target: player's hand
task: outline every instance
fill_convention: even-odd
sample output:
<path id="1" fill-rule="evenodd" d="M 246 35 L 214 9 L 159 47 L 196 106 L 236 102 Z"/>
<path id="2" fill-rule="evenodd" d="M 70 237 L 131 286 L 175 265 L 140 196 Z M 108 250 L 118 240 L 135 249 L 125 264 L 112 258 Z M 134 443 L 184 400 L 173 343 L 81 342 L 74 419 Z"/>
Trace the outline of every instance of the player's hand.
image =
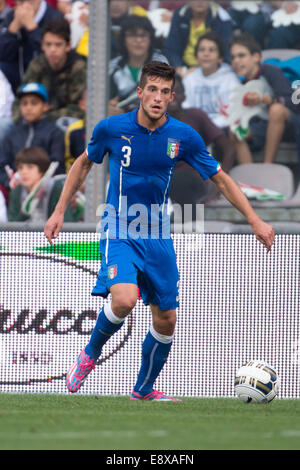
<path id="1" fill-rule="evenodd" d="M 269 252 L 274 242 L 275 236 L 273 227 L 260 219 L 259 219 L 253 223 L 252 226 L 253 231 L 258 241 L 259 241 L 266 247 L 267 251 L 268 252 Z"/>
<path id="2" fill-rule="evenodd" d="M 46 223 L 45 226 L 44 230 L 44 234 L 51 245 L 53 244 L 52 240 L 56 238 L 58 236 L 63 224 L 64 218 L 64 214 L 58 213 L 53 212 L 53 213 Z"/>

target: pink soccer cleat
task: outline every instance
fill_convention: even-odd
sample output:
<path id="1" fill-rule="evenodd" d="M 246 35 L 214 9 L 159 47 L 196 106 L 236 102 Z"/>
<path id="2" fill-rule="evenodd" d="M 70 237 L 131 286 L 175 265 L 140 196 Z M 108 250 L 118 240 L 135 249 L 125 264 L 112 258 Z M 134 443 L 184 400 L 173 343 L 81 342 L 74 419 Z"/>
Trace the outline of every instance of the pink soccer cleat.
<path id="1" fill-rule="evenodd" d="M 83 349 L 77 359 L 71 367 L 66 376 L 66 385 L 69 391 L 75 394 L 83 384 L 84 381 L 91 371 L 95 368 L 96 360 L 87 355 Z"/>
<path id="2" fill-rule="evenodd" d="M 179 402 L 183 401 L 177 398 L 171 397 L 170 397 L 161 392 L 155 390 L 144 396 L 141 395 L 133 390 L 131 395 L 130 400 L 139 400 L 144 401 L 142 400 L 149 401 L 161 401 L 168 402 L 166 401 L 173 402 Z"/>

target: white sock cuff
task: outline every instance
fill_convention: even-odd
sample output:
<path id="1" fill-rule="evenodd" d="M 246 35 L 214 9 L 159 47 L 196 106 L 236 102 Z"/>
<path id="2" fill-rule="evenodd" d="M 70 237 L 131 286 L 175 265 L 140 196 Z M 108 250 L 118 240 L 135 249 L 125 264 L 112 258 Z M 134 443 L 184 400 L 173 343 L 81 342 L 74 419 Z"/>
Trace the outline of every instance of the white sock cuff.
<path id="1" fill-rule="evenodd" d="M 104 312 L 107 318 L 111 323 L 118 324 L 122 323 L 125 319 L 126 318 L 121 318 L 115 315 L 112 310 L 111 307 L 111 303 L 108 303 L 104 305 Z"/>
<path id="2" fill-rule="evenodd" d="M 166 344 L 170 343 L 173 341 L 174 335 L 170 336 L 159 334 L 154 328 L 152 324 L 150 327 L 150 332 L 155 339 L 160 342 Z"/>

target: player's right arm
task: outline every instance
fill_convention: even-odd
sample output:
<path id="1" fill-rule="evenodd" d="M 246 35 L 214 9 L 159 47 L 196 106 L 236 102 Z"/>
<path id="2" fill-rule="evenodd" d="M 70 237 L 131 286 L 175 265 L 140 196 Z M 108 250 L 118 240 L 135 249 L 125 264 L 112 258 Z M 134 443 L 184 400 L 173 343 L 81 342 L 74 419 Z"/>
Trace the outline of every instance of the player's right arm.
<path id="1" fill-rule="evenodd" d="M 44 234 L 51 245 L 53 239 L 57 237 L 62 227 L 64 219 L 64 215 L 67 207 L 70 202 L 72 197 L 81 186 L 85 179 L 93 164 L 93 163 L 88 157 L 86 151 L 76 159 L 67 175 L 59 200 L 54 211 L 48 220 L 45 225 Z"/>

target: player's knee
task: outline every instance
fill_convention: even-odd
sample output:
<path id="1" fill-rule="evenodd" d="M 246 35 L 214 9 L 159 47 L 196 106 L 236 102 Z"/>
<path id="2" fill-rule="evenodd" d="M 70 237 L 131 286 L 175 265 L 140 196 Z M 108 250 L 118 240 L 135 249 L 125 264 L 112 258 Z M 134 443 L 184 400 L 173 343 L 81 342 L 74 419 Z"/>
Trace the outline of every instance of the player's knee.
<path id="1" fill-rule="evenodd" d="M 137 298 L 137 296 L 133 294 L 127 293 L 129 294 L 124 294 L 118 297 L 113 303 L 113 309 L 116 313 L 123 314 L 128 314 L 132 311 L 136 304 Z"/>
<path id="2" fill-rule="evenodd" d="M 161 311 L 163 310 L 158 310 L 157 314 L 153 314 L 153 325 L 156 330 L 157 331 L 162 334 L 172 335 L 174 332 L 176 324 L 176 311 L 175 309 L 173 310 L 169 310 Z"/>

